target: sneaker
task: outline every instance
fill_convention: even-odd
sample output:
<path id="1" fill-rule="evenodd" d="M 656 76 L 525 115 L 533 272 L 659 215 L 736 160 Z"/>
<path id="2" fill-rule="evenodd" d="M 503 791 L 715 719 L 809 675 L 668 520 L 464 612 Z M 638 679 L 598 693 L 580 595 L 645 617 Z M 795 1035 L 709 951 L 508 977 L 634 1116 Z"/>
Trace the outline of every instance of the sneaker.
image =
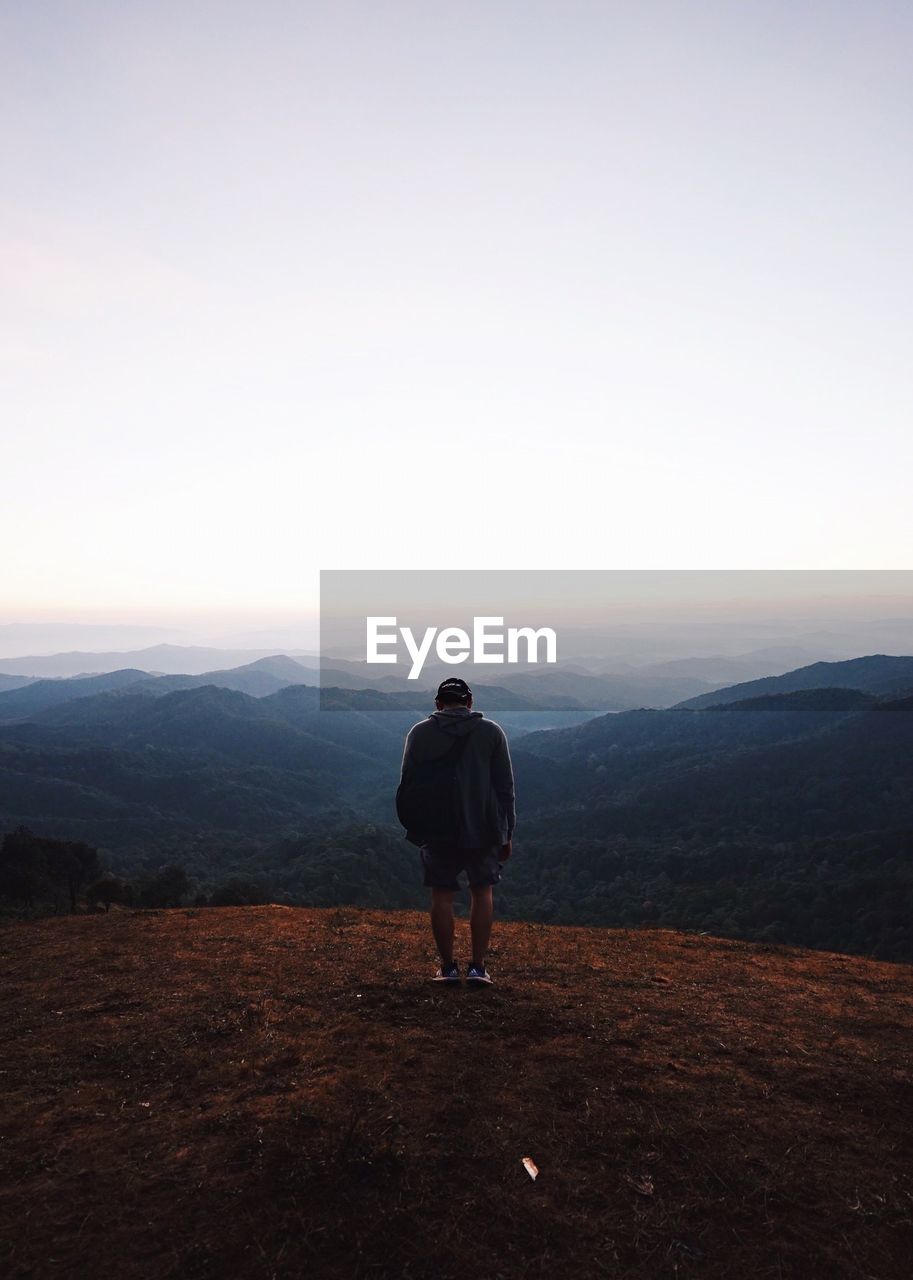
<path id="1" fill-rule="evenodd" d="M 470 964 L 467 974 L 467 981 L 471 983 L 484 984 L 491 984 L 492 980 L 486 969 L 484 964 Z"/>
<path id="2" fill-rule="evenodd" d="M 434 976 L 433 981 L 447 983 L 459 983 L 460 979 L 459 968 L 457 962 L 452 962 L 448 965 L 441 964 Z"/>

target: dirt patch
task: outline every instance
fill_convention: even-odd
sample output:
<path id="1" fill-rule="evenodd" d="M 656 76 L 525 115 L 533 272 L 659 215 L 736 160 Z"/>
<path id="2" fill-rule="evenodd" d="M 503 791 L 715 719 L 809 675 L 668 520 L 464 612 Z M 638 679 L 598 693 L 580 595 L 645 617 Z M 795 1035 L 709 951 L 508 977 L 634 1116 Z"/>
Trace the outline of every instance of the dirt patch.
<path id="1" fill-rule="evenodd" d="M 741 944 L 662 931 L 639 932 L 498 925 L 490 966 L 497 984 L 479 991 L 435 987 L 426 919 L 418 914 L 266 908 L 89 916 L 7 925 L 0 934 L 3 973 L 2 1267 L 8 1276 L 271 1277 L 590 1277 L 909 1278 L 913 1251 L 913 969 L 842 956 Z M 520 1163 L 525 1155 L 540 1167 L 534 1183 Z"/>

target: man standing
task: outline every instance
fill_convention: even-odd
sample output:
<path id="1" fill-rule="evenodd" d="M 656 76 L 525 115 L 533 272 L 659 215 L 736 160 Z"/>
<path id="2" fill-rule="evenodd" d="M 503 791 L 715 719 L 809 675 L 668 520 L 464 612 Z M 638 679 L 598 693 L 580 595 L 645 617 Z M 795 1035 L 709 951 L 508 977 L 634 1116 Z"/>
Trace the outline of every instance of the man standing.
<path id="1" fill-rule="evenodd" d="M 434 981 L 459 984 L 461 974 L 453 956 L 454 934 L 453 893 L 459 889 L 457 875 L 466 870 L 471 894 L 470 927 L 473 951 L 466 978 L 472 984 L 491 983 L 485 964 L 493 920 L 492 886 L 501 879 L 501 864 L 510 857 L 515 819 L 514 780 L 506 735 L 500 726 L 472 710 L 472 691 L 463 679 L 449 678 L 440 683 L 435 700 L 436 711 L 410 729 L 406 739 L 396 806 L 410 842 L 420 846 L 425 885 L 431 889 L 431 925 L 441 962 Z"/>

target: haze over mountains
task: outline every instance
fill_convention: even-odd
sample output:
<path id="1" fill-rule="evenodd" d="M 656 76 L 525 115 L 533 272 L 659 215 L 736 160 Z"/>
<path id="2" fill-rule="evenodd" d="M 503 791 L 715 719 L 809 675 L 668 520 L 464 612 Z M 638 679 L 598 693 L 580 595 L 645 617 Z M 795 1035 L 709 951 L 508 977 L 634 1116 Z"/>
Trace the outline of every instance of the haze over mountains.
<path id="1" fill-rule="evenodd" d="M 317 658 L 279 654 L 254 655 L 208 649 L 161 646 L 132 653 L 68 654 L 0 661 L 0 700 L 5 690 L 22 689 L 22 697 L 0 704 L 0 720 L 45 700 L 52 702 L 135 682 L 156 692 L 208 682 L 262 696 L 291 683 L 307 683 L 354 690 L 370 688 L 414 697 L 420 689 L 422 699 L 454 668 L 428 663 L 419 682 L 408 680 L 404 674 L 388 675 L 389 669 L 337 658 L 324 660 L 322 672 Z M 708 691 L 731 676 L 733 663 L 723 660 L 718 681 L 696 677 L 687 672 L 631 668 L 620 674 L 592 672 L 573 664 L 521 668 L 461 666 L 461 673 L 477 687 L 497 686 L 516 695 L 516 707 L 576 708 L 589 714 L 601 710 L 622 710 L 642 705 L 665 706 Z M 42 680 L 43 688 L 27 696 L 24 686 Z M 779 670 L 779 663 L 760 662 L 761 671 Z M 759 664 L 747 662 L 746 667 L 753 675 Z M 253 659 L 233 666 L 239 657 Z"/>
<path id="2" fill-rule="evenodd" d="M 559 660 L 565 666 L 599 674 L 625 674 L 650 667 L 653 675 L 690 675 L 712 684 L 730 683 L 784 672 L 820 660 L 840 660 L 876 652 L 913 653 L 913 613 L 909 606 L 909 575 L 747 574 L 739 575 L 623 574 L 594 579 L 592 587 L 609 593 L 601 605 L 591 602 L 585 611 L 588 623 L 561 603 L 568 581 L 562 577 L 548 611 L 560 631 Z M 65 676 L 128 667 L 171 674 L 196 673 L 241 665 L 280 652 L 314 665 L 319 644 L 316 614 L 284 622 L 248 619 L 246 623 L 183 618 L 176 627 L 124 624 L 0 622 L 0 672 L 19 675 Z M 324 643 L 324 651 L 364 667 L 364 623 L 362 619 L 349 647 Z M 627 591 L 635 581 L 651 598 L 621 609 L 611 593 Z M 758 604 L 774 582 L 783 599 Z M 668 599 L 657 596 L 656 580 L 661 580 Z"/>
<path id="3" fill-rule="evenodd" d="M 170 626 L 140 623 L 54 622 L 0 622 L 0 659 L 19 658 L 25 655 L 50 656 L 75 652 L 93 653 L 114 652 L 123 653 L 163 645 L 242 651 L 250 655 L 255 651 L 266 652 L 286 651 L 317 652 L 318 631 L 315 617 L 304 617 L 296 625 L 224 626 L 216 628 L 211 621 L 207 626 L 193 625 L 190 619 L 182 619 L 180 625 Z"/>
<path id="4" fill-rule="evenodd" d="M 105 652 L 77 651 L 0 659 L 0 673 L 52 678 L 63 678 L 88 674 L 100 674 L 128 667 L 136 668 L 150 674 L 197 674 L 244 664 L 276 655 L 276 649 L 228 649 L 203 646 L 189 646 L 162 643 L 144 649 Z M 315 656 L 299 655 L 306 666 L 316 671 L 318 664 Z"/>
<path id="5" fill-rule="evenodd" d="M 540 703 L 543 696 L 567 698 L 569 706 L 619 711 L 640 706 L 662 707 L 710 694 L 721 687 L 781 675 L 828 654 L 820 648 L 806 648 L 796 643 L 784 643 L 736 653 L 721 651 L 646 662 L 646 650 L 639 651 L 638 662 L 596 655 L 586 659 L 566 658 L 557 664 L 495 667 L 461 664 L 460 671 L 472 684 L 509 688 Z M 372 688 L 410 693 L 417 687 L 402 667 L 375 666 L 338 656 L 324 657 L 322 682 L 320 677 L 321 659 L 315 653 L 296 650 L 225 649 L 206 646 L 162 643 L 147 648 L 100 651 L 78 650 L 0 658 L 0 693 L 39 679 L 63 679 L 131 670 L 151 678 L 167 676 L 182 677 L 170 687 L 190 687 L 188 677 L 206 676 L 211 682 L 256 693 L 268 693 L 281 686 L 265 678 L 270 675 L 285 683 L 308 682 L 354 689 Z M 431 659 L 425 665 L 419 686 L 430 689 L 455 669 Z"/>

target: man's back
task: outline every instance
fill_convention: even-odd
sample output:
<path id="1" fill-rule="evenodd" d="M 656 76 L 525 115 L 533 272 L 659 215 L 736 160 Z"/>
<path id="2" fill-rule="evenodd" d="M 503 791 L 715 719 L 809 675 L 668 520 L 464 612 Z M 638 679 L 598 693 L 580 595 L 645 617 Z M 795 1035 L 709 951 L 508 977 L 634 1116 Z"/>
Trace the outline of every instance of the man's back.
<path id="1" fill-rule="evenodd" d="M 453 748 L 455 741 L 465 739 L 457 767 L 457 784 L 460 828 L 453 842 L 464 848 L 475 848 L 495 844 L 504 845 L 510 841 L 515 823 L 514 782 L 506 735 L 499 725 L 464 706 L 441 709 L 412 727 L 406 739 L 401 776 L 406 777 L 411 767 L 442 757 Z"/>

